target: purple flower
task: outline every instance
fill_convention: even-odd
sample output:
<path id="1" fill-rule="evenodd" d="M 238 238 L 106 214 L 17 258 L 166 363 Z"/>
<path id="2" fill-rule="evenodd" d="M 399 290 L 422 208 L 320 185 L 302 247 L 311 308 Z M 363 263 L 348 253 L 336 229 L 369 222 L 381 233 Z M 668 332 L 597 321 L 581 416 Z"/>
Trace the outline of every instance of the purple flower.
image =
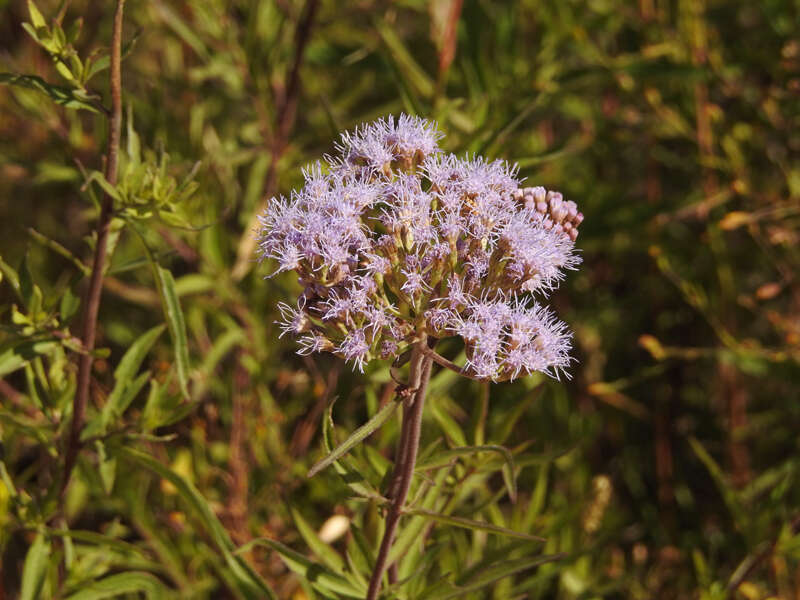
<path id="1" fill-rule="evenodd" d="M 392 359 L 418 340 L 421 331 L 436 337 L 461 337 L 468 357 L 464 369 L 475 377 L 500 381 L 537 371 L 557 377 L 569 366 L 570 337 L 565 325 L 524 295 L 532 291 L 542 296 L 558 285 L 567 270 L 574 269 L 580 261 L 573 247 L 582 218 L 575 203 L 541 187 L 520 188 L 516 165 L 474 157 L 460 158 L 439 150 L 440 135 L 434 122 L 404 115 L 376 120 L 341 136 L 336 155 L 303 169 L 304 186 L 289 196 L 272 199 L 260 220 L 259 257 L 276 262 L 274 272 L 294 271 L 305 290 L 297 308 L 281 303 L 281 333 L 297 336 L 302 354 L 320 351 L 335 352 L 362 370 L 371 358 Z"/>
<path id="2" fill-rule="evenodd" d="M 363 373 L 363 366 L 367 359 L 367 355 L 369 351 L 369 345 L 366 341 L 365 331 L 362 329 L 355 329 L 348 334 L 336 349 L 336 352 L 342 356 L 346 360 L 353 361 L 358 370 Z"/>
<path id="3" fill-rule="evenodd" d="M 310 330 L 311 326 L 311 321 L 301 306 L 302 302 L 298 302 L 298 308 L 294 308 L 284 302 L 279 302 L 278 307 L 283 321 L 276 321 L 279 325 L 282 332 L 279 336 L 279 338 L 288 333 L 298 336 Z"/>
<path id="4" fill-rule="evenodd" d="M 297 339 L 300 346 L 300 350 L 298 350 L 298 354 L 303 355 L 319 352 L 328 352 L 332 351 L 334 347 L 332 343 L 320 333 L 316 331 L 314 331 Z"/>

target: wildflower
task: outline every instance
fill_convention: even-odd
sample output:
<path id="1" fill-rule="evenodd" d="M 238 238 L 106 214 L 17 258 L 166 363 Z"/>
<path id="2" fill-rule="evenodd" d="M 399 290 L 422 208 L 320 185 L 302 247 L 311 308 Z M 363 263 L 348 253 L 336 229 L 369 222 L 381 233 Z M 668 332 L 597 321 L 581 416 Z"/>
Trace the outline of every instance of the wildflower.
<path id="1" fill-rule="evenodd" d="M 433 122 L 405 115 L 376 120 L 341 136 L 335 155 L 303 169 L 304 186 L 286 198 L 273 198 L 260 220 L 259 255 L 276 262 L 275 272 L 294 271 L 304 289 L 296 308 L 280 303 L 282 334 L 297 336 L 302 354 L 324 351 L 338 354 L 361 371 L 370 360 L 396 358 L 423 336 L 462 338 L 467 358 L 464 371 L 472 377 L 501 381 L 538 371 L 557 378 L 569 366 L 570 335 L 566 327 L 540 303 L 580 261 L 573 248 L 583 216 L 563 195 L 540 187 L 520 187 L 516 165 L 474 157 L 461 158 L 442 152 L 438 145 L 441 135 Z"/>

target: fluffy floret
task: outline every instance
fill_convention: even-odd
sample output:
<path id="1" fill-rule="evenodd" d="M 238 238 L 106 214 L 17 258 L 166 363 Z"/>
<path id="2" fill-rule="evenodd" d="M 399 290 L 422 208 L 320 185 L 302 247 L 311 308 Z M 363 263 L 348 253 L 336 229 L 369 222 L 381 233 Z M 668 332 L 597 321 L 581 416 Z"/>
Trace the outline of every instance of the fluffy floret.
<path id="1" fill-rule="evenodd" d="M 529 296 L 532 292 L 544 298 L 579 261 L 574 244 L 582 217 L 574 203 L 540 187 L 520 188 L 516 165 L 474 157 L 460 158 L 439 150 L 440 134 L 435 123 L 403 115 L 376 120 L 341 136 L 336 155 L 303 169 L 304 186 L 287 197 L 273 198 L 260 220 L 259 255 L 275 263 L 274 273 L 295 271 L 303 291 L 295 307 L 281 302 L 281 334 L 297 337 L 301 354 L 332 351 L 362 370 L 371 359 L 394 359 L 422 336 L 462 338 L 467 353 L 466 374 L 500 382 L 538 371 L 557 378 L 569 366 L 570 335 L 565 325 Z"/>

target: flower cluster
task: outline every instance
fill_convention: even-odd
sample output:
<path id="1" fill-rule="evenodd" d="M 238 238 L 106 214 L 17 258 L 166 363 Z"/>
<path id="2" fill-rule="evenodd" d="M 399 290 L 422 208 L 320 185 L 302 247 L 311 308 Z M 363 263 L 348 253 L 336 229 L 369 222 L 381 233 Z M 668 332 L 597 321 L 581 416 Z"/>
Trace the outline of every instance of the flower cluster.
<path id="1" fill-rule="evenodd" d="M 582 217 L 574 203 L 540 187 L 521 188 L 515 166 L 476 157 L 459 158 L 438 149 L 440 134 L 433 123 L 412 116 L 382 119 L 342 135 L 336 155 L 304 170 L 305 186 L 287 198 L 273 199 L 260 219 L 259 255 L 277 262 L 277 272 L 295 271 L 304 290 L 295 305 L 280 303 L 282 331 L 298 338 L 301 354 L 328 350 L 352 362 L 360 369 L 372 358 L 395 358 L 424 334 L 436 338 L 458 336 L 463 339 L 467 358 L 464 372 L 478 378 L 502 382 L 537 370 L 557 377 L 569 363 L 570 333 L 547 309 L 531 299 L 534 292 L 545 297 L 579 261 L 573 247 Z"/>

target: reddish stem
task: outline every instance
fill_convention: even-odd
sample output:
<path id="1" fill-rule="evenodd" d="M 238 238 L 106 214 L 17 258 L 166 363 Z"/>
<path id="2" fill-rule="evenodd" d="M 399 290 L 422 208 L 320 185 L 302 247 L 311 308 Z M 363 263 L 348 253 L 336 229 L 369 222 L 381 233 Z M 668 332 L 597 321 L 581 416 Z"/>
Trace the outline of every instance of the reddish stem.
<path id="1" fill-rule="evenodd" d="M 98 313 L 108 250 L 108 242 L 113 211 L 113 200 L 107 193 L 102 200 L 101 209 L 96 231 L 97 235 L 89 285 L 85 294 L 81 339 L 85 351 L 79 358 L 77 388 L 73 404 L 72 418 L 65 456 L 64 471 L 61 487 L 62 494 L 66 489 L 81 446 L 80 435 L 84 422 L 88 402 L 93 358 L 91 353 L 95 345 Z M 110 82 L 112 106 L 105 170 L 105 178 L 113 186 L 117 184 L 118 168 L 118 157 L 122 119 L 121 46 L 124 0 L 117 0 L 112 35 L 110 65 Z"/>
<path id="2" fill-rule="evenodd" d="M 414 472 L 420 439 L 422 419 L 425 398 L 433 361 L 422 349 L 427 347 L 427 340 L 421 339 L 415 347 L 412 355 L 409 387 L 414 393 L 404 402 L 403 413 L 403 428 L 395 472 L 390 490 L 391 502 L 386 518 L 386 525 L 373 572 L 370 581 L 366 600 L 375 600 L 379 592 L 383 575 L 387 568 L 389 555 L 404 504 L 407 498 Z"/>

